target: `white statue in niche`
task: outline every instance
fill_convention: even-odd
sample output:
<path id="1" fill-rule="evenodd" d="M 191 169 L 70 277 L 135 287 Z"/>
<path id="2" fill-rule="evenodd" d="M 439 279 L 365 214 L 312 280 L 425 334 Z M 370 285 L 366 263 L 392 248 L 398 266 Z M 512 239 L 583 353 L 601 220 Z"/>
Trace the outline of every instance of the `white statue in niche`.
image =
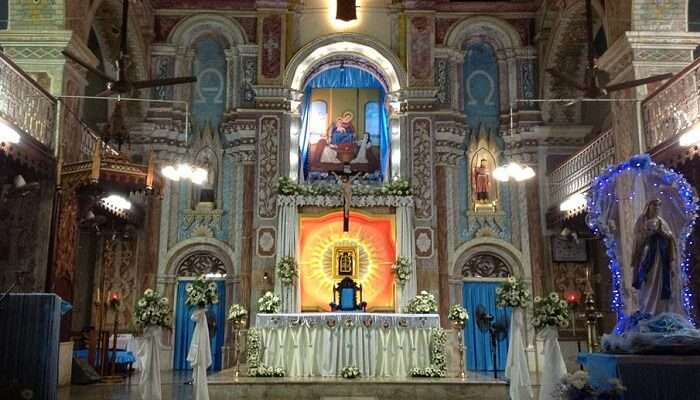
<path id="1" fill-rule="evenodd" d="M 676 265 L 677 257 L 677 241 L 674 237 L 667 222 L 659 215 L 663 203 L 657 198 L 647 203 L 642 214 L 638 217 L 634 229 L 634 241 L 631 260 L 633 273 L 632 287 L 638 290 L 638 303 L 640 312 L 654 315 L 664 312 L 682 313 L 682 307 L 678 293 Z"/>

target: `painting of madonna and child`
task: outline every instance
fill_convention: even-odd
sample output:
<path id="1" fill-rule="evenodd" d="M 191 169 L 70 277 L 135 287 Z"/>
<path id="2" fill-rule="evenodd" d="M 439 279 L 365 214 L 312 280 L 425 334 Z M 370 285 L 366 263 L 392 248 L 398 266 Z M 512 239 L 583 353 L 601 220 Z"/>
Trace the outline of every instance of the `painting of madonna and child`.
<path id="1" fill-rule="evenodd" d="M 306 169 L 305 173 L 307 181 L 321 181 L 333 178 L 335 173 L 349 170 L 366 174 L 369 180 L 382 181 L 381 164 L 380 131 L 385 125 L 380 123 L 381 116 L 379 90 L 371 88 L 316 88 L 311 91 L 311 99 L 307 127 L 309 140 L 305 164 Z"/>

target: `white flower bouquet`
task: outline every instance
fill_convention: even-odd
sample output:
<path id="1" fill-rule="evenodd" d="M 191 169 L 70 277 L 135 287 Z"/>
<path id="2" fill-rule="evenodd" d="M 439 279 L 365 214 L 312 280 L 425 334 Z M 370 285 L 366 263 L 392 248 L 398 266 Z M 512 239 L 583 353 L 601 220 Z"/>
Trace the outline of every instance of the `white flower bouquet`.
<path id="1" fill-rule="evenodd" d="M 167 328 L 170 328 L 172 323 L 170 313 L 171 312 L 168 299 L 166 297 L 162 297 L 159 293 L 149 288 L 144 291 L 143 297 L 137 301 L 134 314 L 135 318 L 135 323 L 140 327 L 144 328 L 150 326 L 159 326 Z"/>
<path id="2" fill-rule="evenodd" d="M 459 304 L 454 304 L 450 309 L 448 315 L 448 320 L 458 324 L 464 325 L 469 318 L 467 311 L 463 306 Z"/>
<path id="3" fill-rule="evenodd" d="M 341 371 L 341 376 L 346 379 L 352 379 L 356 378 L 360 376 L 360 372 L 358 367 L 353 366 L 345 366 Z"/>
<path id="4" fill-rule="evenodd" d="M 294 258 L 290 256 L 286 256 L 279 261 L 276 266 L 277 271 L 277 275 L 280 280 L 282 284 L 287 286 L 292 284 L 294 279 L 298 275 L 297 268 L 297 264 Z"/>
<path id="5" fill-rule="evenodd" d="M 525 284 L 521 279 L 517 279 L 513 277 L 509 277 L 505 283 L 496 289 L 496 302 L 498 307 L 526 308 L 531 298 L 531 296 Z"/>
<path id="6" fill-rule="evenodd" d="M 438 307 L 437 302 L 434 295 L 431 294 L 426 291 L 422 291 L 412 299 L 409 302 L 406 306 L 406 312 L 413 314 L 432 314 L 437 313 Z"/>
<path id="7" fill-rule="evenodd" d="M 262 297 L 258 299 L 258 311 L 261 313 L 266 313 L 271 314 L 278 313 L 281 303 L 281 301 L 279 297 L 268 291 Z"/>
<path id="8" fill-rule="evenodd" d="M 396 281 L 399 285 L 403 285 L 410 278 L 411 274 L 411 261 L 406 257 L 398 257 L 395 262 L 393 269 Z"/>
<path id="9" fill-rule="evenodd" d="M 562 380 L 560 387 L 560 398 L 568 400 L 591 399 L 620 400 L 626 389 L 620 380 L 613 378 L 608 381 L 610 388 L 604 391 L 595 389 L 589 381 L 589 374 L 585 371 L 577 371 L 571 374 L 567 374 Z"/>
<path id="10" fill-rule="evenodd" d="M 534 302 L 534 308 L 532 324 L 537 330 L 552 326 L 560 328 L 565 328 L 569 326 L 569 311 L 568 304 L 565 300 L 560 298 L 556 292 L 553 292 L 544 298 L 535 297 Z"/>
<path id="11" fill-rule="evenodd" d="M 239 304 L 232 304 L 229 309 L 227 319 L 231 321 L 235 324 L 241 324 L 245 322 L 247 318 L 248 312 L 244 307 Z"/>
<path id="12" fill-rule="evenodd" d="M 186 289 L 186 299 L 185 303 L 190 306 L 203 307 L 212 304 L 218 304 L 219 301 L 218 296 L 218 292 L 216 283 L 212 281 L 208 281 L 204 275 L 202 275 L 192 282 L 187 284 Z"/>
<path id="13" fill-rule="evenodd" d="M 286 371 L 283 368 L 261 365 L 256 368 L 251 369 L 249 375 L 256 377 L 283 377 L 286 375 Z"/>

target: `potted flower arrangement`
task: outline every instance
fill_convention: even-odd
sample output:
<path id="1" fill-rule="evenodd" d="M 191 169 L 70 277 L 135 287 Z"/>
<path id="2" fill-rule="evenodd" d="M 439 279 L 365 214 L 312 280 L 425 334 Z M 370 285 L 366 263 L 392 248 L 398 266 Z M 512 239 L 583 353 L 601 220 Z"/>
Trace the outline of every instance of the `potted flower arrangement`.
<path id="1" fill-rule="evenodd" d="M 406 257 L 398 257 L 395 262 L 393 269 L 396 281 L 399 285 L 403 285 L 407 282 L 411 275 L 411 264 L 410 260 Z"/>
<path id="2" fill-rule="evenodd" d="M 452 321 L 455 325 L 459 325 L 463 327 L 465 323 L 469 318 L 468 312 L 463 306 L 459 304 L 454 304 L 450 309 L 448 315 L 448 320 Z"/>
<path id="3" fill-rule="evenodd" d="M 561 299 L 557 293 L 553 292 L 544 298 L 535 297 L 534 302 L 533 325 L 536 329 L 541 330 L 548 327 L 565 328 L 569 326 L 569 312 L 568 303 L 563 299 Z"/>
<path id="4" fill-rule="evenodd" d="M 521 279 L 517 279 L 513 277 L 509 277 L 505 283 L 496 289 L 496 302 L 498 307 L 526 308 L 531 299 L 531 295 L 527 289 L 525 284 Z"/>
<path id="5" fill-rule="evenodd" d="M 277 263 L 276 267 L 277 271 L 277 275 L 283 285 L 288 286 L 292 284 L 294 279 L 298 275 L 297 268 L 297 264 L 294 258 L 290 256 L 285 256 Z"/>
<path id="6" fill-rule="evenodd" d="M 157 292 L 149 288 L 144 291 L 143 297 L 137 301 L 134 314 L 136 325 L 142 328 L 153 327 L 158 327 L 171 328 L 171 320 L 169 302 L 167 298 L 162 296 Z"/>
<path id="7" fill-rule="evenodd" d="M 190 306 L 195 307 L 203 308 L 211 304 L 218 304 L 218 292 L 216 283 L 212 281 L 208 281 L 204 275 L 201 275 L 192 282 L 187 285 L 185 290 L 187 295 L 185 303 Z"/>
<path id="8" fill-rule="evenodd" d="M 343 368 L 341 372 L 341 376 L 346 379 L 354 379 L 360 376 L 360 372 L 358 367 L 353 366 L 347 366 Z"/>
<path id="9" fill-rule="evenodd" d="M 247 319 L 248 312 L 244 307 L 239 304 L 232 304 L 229 309 L 227 319 L 235 324 L 239 324 L 244 323 Z"/>
<path id="10" fill-rule="evenodd" d="M 268 291 L 262 297 L 258 299 L 258 311 L 261 313 L 266 313 L 273 314 L 279 312 L 280 304 L 281 306 L 281 301 L 279 297 Z"/>
<path id="11" fill-rule="evenodd" d="M 432 314 L 437 313 L 438 306 L 434 295 L 423 290 L 417 295 L 412 299 L 409 302 L 406 307 L 406 312 L 413 314 Z"/>
<path id="12" fill-rule="evenodd" d="M 589 374 L 585 371 L 576 371 L 575 373 L 566 375 L 562 380 L 560 388 L 561 398 L 567 400 L 589 400 L 593 399 L 606 400 L 620 400 L 626 389 L 618 379 L 611 379 L 608 383 L 610 384 L 610 388 L 606 390 L 597 390 L 589 383 Z"/>

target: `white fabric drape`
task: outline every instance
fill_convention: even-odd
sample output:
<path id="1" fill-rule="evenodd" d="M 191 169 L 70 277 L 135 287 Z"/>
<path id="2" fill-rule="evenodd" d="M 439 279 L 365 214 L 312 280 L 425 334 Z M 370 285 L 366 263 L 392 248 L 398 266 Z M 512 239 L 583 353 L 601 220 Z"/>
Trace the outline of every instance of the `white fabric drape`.
<path id="1" fill-rule="evenodd" d="M 396 257 L 407 257 L 411 262 L 411 274 L 408 280 L 402 285 L 397 285 L 397 311 L 401 312 L 411 299 L 415 296 L 417 291 L 415 257 L 413 230 L 412 205 L 401 205 L 396 208 Z"/>
<path id="2" fill-rule="evenodd" d="M 411 368 L 430 366 L 430 354 L 429 347 L 431 330 L 427 328 L 412 328 L 396 326 L 385 328 L 378 326 L 367 327 L 362 324 L 341 324 L 331 328 L 326 324 L 313 326 L 304 320 L 300 325 L 261 329 L 263 348 L 262 364 L 284 368 L 290 377 L 307 377 L 314 376 L 335 377 L 340 375 L 343 368 L 349 366 L 358 367 L 363 377 L 407 377 Z"/>
<path id="3" fill-rule="evenodd" d="M 193 369 L 193 378 L 194 400 L 209 400 L 207 377 L 206 372 L 208 367 L 212 364 L 212 360 L 209 331 L 207 324 L 206 313 L 206 309 L 200 308 L 193 312 L 191 318 L 195 323 L 195 327 L 187 359 Z"/>
<path id="4" fill-rule="evenodd" d="M 161 342 L 162 334 L 162 329 L 157 326 L 146 326 L 137 354 L 141 364 L 139 384 L 139 390 L 142 400 L 161 400 L 160 350 L 164 348 Z"/>
<path id="5" fill-rule="evenodd" d="M 534 397 L 532 390 L 529 371 L 523 338 L 524 327 L 523 312 L 522 308 L 514 308 L 511 315 L 509 342 L 505 375 L 509 382 L 509 393 L 511 399 L 530 400 Z"/>
<path id="6" fill-rule="evenodd" d="M 540 332 L 540 336 L 544 341 L 543 349 L 544 353 L 539 400 L 557 400 L 561 397 L 557 393 L 558 387 L 567 373 L 566 367 L 563 359 L 558 341 L 558 330 L 554 327 L 547 327 Z"/>
<path id="7" fill-rule="evenodd" d="M 278 202 L 278 225 L 276 243 L 277 247 L 276 262 L 278 262 L 284 257 L 290 256 L 296 259 L 297 254 L 298 222 L 298 212 L 296 204 L 292 202 L 288 203 Z M 300 295 L 300 287 L 298 279 L 295 279 L 291 285 L 282 285 L 279 279 L 275 275 L 275 293 L 281 298 L 281 312 L 301 312 Z"/>

